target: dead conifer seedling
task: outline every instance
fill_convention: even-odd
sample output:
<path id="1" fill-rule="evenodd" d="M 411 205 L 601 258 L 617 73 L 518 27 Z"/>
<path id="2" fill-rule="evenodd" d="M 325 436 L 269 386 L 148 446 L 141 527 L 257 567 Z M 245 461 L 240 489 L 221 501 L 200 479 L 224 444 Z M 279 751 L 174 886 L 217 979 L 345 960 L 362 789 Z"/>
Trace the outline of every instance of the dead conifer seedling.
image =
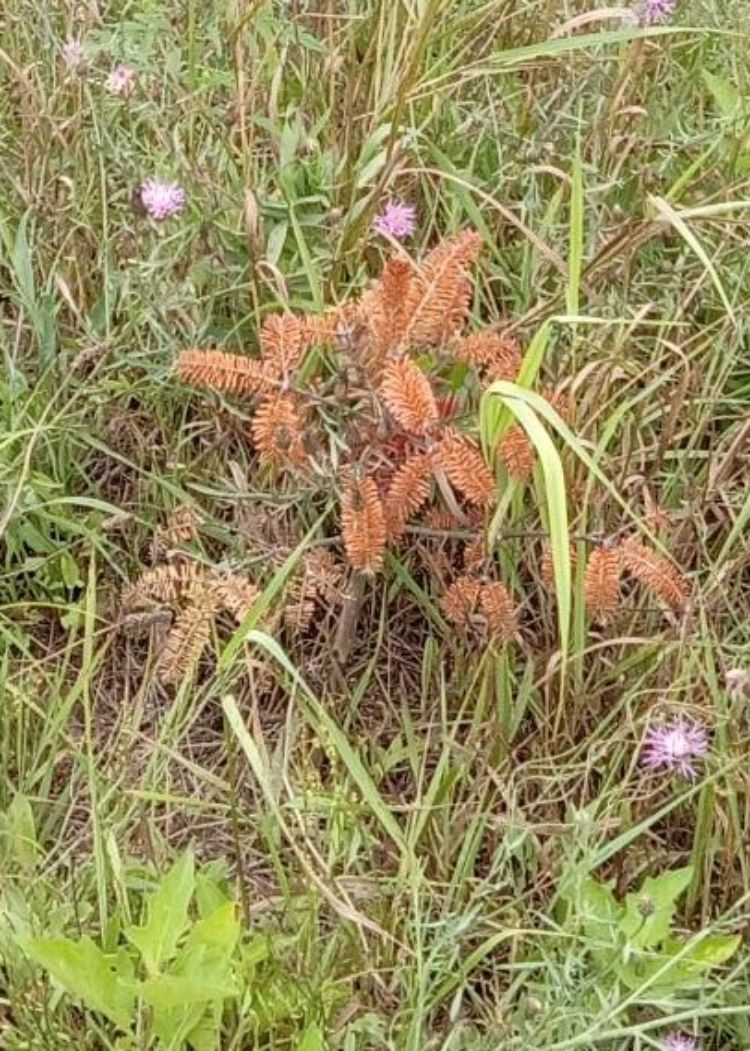
<path id="1" fill-rule="evenodd" d="M 443 613 L 450 623 L 465 630 L 471 626 L 472 618 L 476 611 L 480 596 L 481 586 L 479 580 L 467 575 L 463 575 L 456 578 L 447 589 L 440 600 L 440 607 Z"/>
<path id="2" fill-rule="evenodd" d="M 261 588 L 243 574 L 213 567 L 181 554 L 144 571 L 138 578 L 123 589 L 120 600 L 123 625 L 141 609 L 161 613 L 157 625 L 163 626 L 163 617 L 172 622 L 157 660 L 157 675 L 165 685 L 174 685 L 194 671 L 210 639 L 213 624 L 220 613 L 228 612 L 236 623 L 241 623 L 260 595 Z M 191 515 L 172 516 L 164 526 L 157 527 L 152 547 L 159 548 L 155 540 L 170 534 L 174 540 L 179 535 L 195 539 L 197 528 L 197 515 L 191 511 Z"/>
<path id="3" fill-rule="evenodd" d="M 376 485 L 371 478 L 356 479 L 346 485 L 343 493 L 341 519 L 344 545 L 349 562 L 354 569 L 370 574 L 378 572 L 382 566 L 387 534 L 385 514 Z"/>
<path id="4" fill-rule="evenodd" d="M 157 662 L 157 672 L 162 682 L 167 685 L 174 685 L 193 671 L 209 641 L 213 618 L 219 607 L 219 600 L 215 589 L 205 583 L 192 589 L 189 602 L 176 618 Z"/>
<path id="5" fill-rule="evenodd" d="M 646 546 L 634 535 L 622 541 L 619 550 L 623 565 L 634 577 L 645 585 L 661 599 L 663 603 L 676 612 L 683 612 L 687 604 L 689 593 L 687 580 L 679 569 L 664 556 Z"/>
<path id="6" fill-rule="evenodd" d="M 384 549 L 383 524 L 390 541 L 400 540 L 409 521 L 442 486 L 432 489 L 432 476 L 446 476 L 469 501 L 486 507 L 495 495 L 494 479 L 472 438 L 454 427 L 452 417 L 458 406 L 455 398 L 437 395 L 442 380 L 439 360 L 426 372 L 412 355 L 430 349 L 449 355 L 466 321 L 471 290 L 470 270 L 480 252 L 480 236 L 471 229 L 441 241 L 420 263 L 400 257 L 386 261 L 379 281 L 359 298 L 340 305 L 322 316 L 305 318 L 288 313 L 266 317 L 261 329 L 257 359 L 221 351 L 184 351 L 177 358 L 177 373 L 185 382 L 208 389 L 257 399 L 250 435 L 260 461 L 280 475 L 314 471 L 324 486 L 336 484 L 342 497 L 342 536 L 352 569 L 372 573 L 381 569 Z M 483 352 L 472 352 L 478 366 L 497 365 L 501 356 L 509 368 L 521 358 L 502 338 L 490 332 Z M 313 346 L 326 351 L 324 370 L 311 381 L 300 382 L 300 369 Z M 326 459 L 331 442 L 320 438 L 336 427 L 337 462 Z M 359 479 L 355 491 L 350 480 L 354 473 Z"/>
<path id="7" fill-rule="evenodd" d="M 517 615 L 514 603 L 506 586 L 499 580 L 482 584 L 479 595 L 480 608 L 485 620 L 488 635 L 504 642 L 512 641 L 518 633 Z"/>
<path id="8" fill-rule="evenodd" d="M 302 317 L 288 312 L 265 317 L 259 335 L 258 357 L 190 349 L 177 356 L 177 374 L 191 385 L 249 400 L 253 416 L 248 433 L 259 462 L 284 492 L 303 481 L 311 496 L 339 493 L 339 536 L 349 567 L 349 580 L 336 590 L 343 597 L 336 645 L 341 657 L 353 639 L 367 581 L 382 570 L 388 544 L 403 544 L 414 516 L 425 512 L 428 522 L 451 522 L 451 529 L 481 528 L 497 497 L 497 482 L 470 427 L 483 386 L 495 379 L 515 380 L 521 365 L 521 351 L 513 338 L 495 329 L 465 331 L 472 291 L 472 270 L 481 249 L 478 233 L 466 230 L 441 240 L 422 260 L 408 259 L 403 251 L 385 262 L 379 279 L 365 292 L 316 316 Z M 515 634 L 513 604 L 500 582 L 478 582 L 470 576 L 458 577 L 440 601 L 445 614 L 453 623 L 486 623 L 488 633 L 508 639 Z M 676 609 L 685 599 L 685 585 L 673 567 L 632 544 L 622 552 L 623 565 Z M 596 618 L 610 617 L 618 602 L 612 553 L 593 553 L 587 572 L 586 601 Z M 498 458 L 511 478 L 527 482 L 534 467 L 535 451 L 523 429 L 514 425 L 499 443 Z M 301 576 L 290 586 L 287 622 L 307 631 L 318 597 Z M 566 396 L 550 390 L 543 395 L 566 421 L 569 416 Z M 478 548 L 465 563 L 468 574 L 484 572 Z"/>

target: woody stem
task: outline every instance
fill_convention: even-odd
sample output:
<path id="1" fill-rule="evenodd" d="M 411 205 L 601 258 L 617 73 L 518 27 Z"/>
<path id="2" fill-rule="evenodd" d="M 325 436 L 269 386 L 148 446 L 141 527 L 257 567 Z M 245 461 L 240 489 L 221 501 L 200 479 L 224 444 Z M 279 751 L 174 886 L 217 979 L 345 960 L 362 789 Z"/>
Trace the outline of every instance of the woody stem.
<path id="1" fill-rule="evenodd" d="M 366 574 L 354 570 L 344 599 L 335 634 L 335 649 L 339 659 L 343 664 L 347 659 L 354 640 L 359 616 L 364 599 L 366 580 Z"/>

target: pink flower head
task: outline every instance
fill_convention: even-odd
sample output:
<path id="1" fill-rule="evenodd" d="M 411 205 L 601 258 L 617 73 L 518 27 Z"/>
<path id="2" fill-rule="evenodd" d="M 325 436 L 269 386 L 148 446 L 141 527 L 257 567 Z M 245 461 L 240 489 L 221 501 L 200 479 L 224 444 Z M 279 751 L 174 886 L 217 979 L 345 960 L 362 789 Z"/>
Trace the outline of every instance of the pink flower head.
<path id="1" fill-rule="evenodd" d="M 639 20 L 642 25 L 648 25 L 665 21 L 673 14 L 676 6 L 677 0 L 643 0 L 639 12 Z"/>
<path id="2" fill-rule="evenodd" d="M 667 1035 L 661 1043 L 662 1051 L 699 1051 L 699 1044 L 697 1040 L 693 1038 L 677 1032 L 674 1032 Z"/>
<path id="3" fill-rule="evenodd" d="M 183 210 L 186 202 L 185 191 L 176 183 L 165 183 L 155 180 L 147 180 L 140 186 L 140 197 L 142 205 L 151 217 L 158 220 L 163 220 Z"/>
<path id="4" fill-rule="evenodd" d="M 643 762 L 653 769 L 662 768 L 679 771 L 683 776 L 691 778 L 696 776 L 695 760 L 704 758 L 708 751 L 708 741 L 705 728 L 680 716 L 672 724 L 652 727 L 647 731 L 643 753 Z M 674 1049 L 667 1048 L 667 1051 L 682 1051 L 677 1045 Z"/>
<path id="5" fill-rule="evenodd" d="M 79 40 L 73 39 L 69 39 L 63 46 L 62 51 L 64 60 L 69 69 L 74 70 L 80 65 L 83 60 L 84 54 L 83 46 Z"/>
<path id="6" fill-rule="evenodd" d="M 129 95 L 134 86 L 135 70 L 122 64 L 118 64 L 110 73 L 105 82 L 105 89 L 111 93 L 124 97 Z"/>
<path id="7" fill-rule="evenodd" d="M 416 225 L 416 211 L 415 207 L 399 201 L 391 201 L 375 219 L 373 225 L 374 230 L 378 233 L 400 239 L 409 236 L 414 232 Z"/>

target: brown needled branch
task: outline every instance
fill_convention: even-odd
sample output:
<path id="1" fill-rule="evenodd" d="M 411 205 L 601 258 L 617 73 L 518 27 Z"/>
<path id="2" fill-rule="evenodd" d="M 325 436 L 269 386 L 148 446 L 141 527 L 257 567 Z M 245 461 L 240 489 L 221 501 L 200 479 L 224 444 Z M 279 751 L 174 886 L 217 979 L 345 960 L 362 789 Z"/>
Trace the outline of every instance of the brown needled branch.
<path id="1" fill-rule="evenodd" d="M 586 566 L 584 582 L 584 598 L 586 606 L 592 616 L 601 623 L 605 623 L 616 613 L 620 599 L 620 577 L 622 566 L 621 554 L 618 548 L 610 546 L 602 546 L 591 551 Z"/>
<path id="2" fill-rule="evenodd" d="M 203 350 L 191 349 L 180 352 L 176 362 L 176 370 L 181 379 L 195 386 L 221 392 L 239 394 L 254 394 L 270 389 L 271 383 L 264 361 L 216 350 Z"/>
<path id="3" fill-rule="evenodd" d="M 355 480 L 346 485 L 342 494 L 342 509 L 341 513 L 342 533 L 345 549 L 352 568 L 368 574 L 377 573 L 382 567 L 386 538 L 385 515 L 375 482 L 370 478 Z"/>

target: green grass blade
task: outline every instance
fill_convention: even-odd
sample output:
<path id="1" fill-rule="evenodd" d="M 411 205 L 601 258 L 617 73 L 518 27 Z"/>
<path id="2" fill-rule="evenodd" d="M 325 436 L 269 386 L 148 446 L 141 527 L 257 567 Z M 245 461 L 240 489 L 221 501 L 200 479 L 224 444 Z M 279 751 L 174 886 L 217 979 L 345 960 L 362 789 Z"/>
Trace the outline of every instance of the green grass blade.
<path id="1" fill-rule="evenodd" d="M 576 141 L 576 150 L 573 160 L 570 199 L 568 271 L 568 280 L 566 292 L 566 306 L 568 314 L 577 315 L 579 310 L 579 300 L 583 253 L 584 221 L 584 195 L 580 135 Z"/>
<path id="2" fill-rule="evenodd" d="M 365 802 L 387 833 L 405 855 L 410 854 L 403 831 L 385 802 L 361 759 L 339 727 L 320 703 L 277 641 L 265 632 L 252 629 L 243 634 L 245 643 L 255 644 L 271 656 L 289 677 L 295 688 L 301 694 L 306 714 L 317 732 L 323 731 L 332 742 L 343 763 Z"/>
<path id="3" fill-rule="evenodd" d="M 736 319 L 731 303 L 716 269 L 703 246 L 682 216 L 664 198 L 652 195 L 648 198 L 662 218 L 669 222 L 682 237 L 704 266 L 731 320 L 736 323 Z"/>
<path id="4" fill-rule="evenodd" d="M 572 602 L 571 589 L 570 536 L 569 532 L 565 483 L 561 460 L 555 445 L 540 421 L 533 402 L 543 400 L 513 383 L 495 382 L 488 390 L 483 399 L 482 406 L 494 398 L 498 399 L 514 416 L 534 445 L 541 464 L 543 474 L 557 597 L 559 629 L 563 666 L 562 682 L 569 646 Z"/>

